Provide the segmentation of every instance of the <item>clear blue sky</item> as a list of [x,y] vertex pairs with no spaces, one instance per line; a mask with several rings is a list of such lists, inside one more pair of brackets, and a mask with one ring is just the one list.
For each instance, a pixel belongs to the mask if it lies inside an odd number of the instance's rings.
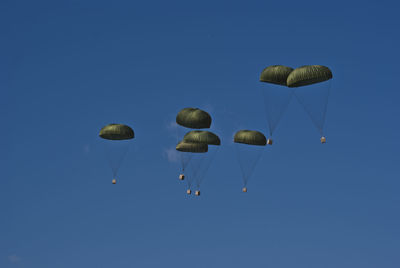
[[[400,266],[399,125],[399,5],[394,1],[248,1],[179,1],[4,1],[0,1],[0,116],[1,120],[0,231],[0,267],[48,268],[125,267],[217,267],[332,268],[377,267],[394,268]],[[318,132],[300,106],[293,102],[275,133],[275,144],[267,148],[250,182],[248,194],[241,193],[240,171],[231,141],[233,131],[242,127],[268,132],[258,79],[262,68],[275,63],[296,67],[308,64],[322,64],[330,67],[334,75],[326,122],[327,144],[320,145]],[[184,186],[178,179],[179,165],[168,160],[166,152],[175,146],[175,140],[168,126],[181,108],[190,106],[205,109],[213,116],[212,130],[221,137],[222,145],[203,185],[201,198],[187,197]],[[134,146],[121,166],[119,183],[114,187],[98,134],[100,127],[113,122],[129,124],[135,131]]]

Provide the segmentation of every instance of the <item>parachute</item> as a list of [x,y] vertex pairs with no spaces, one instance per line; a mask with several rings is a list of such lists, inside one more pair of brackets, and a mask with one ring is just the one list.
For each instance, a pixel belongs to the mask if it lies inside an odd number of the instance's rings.
[[303,86],[310,85],[326,81],[332,79],[333,76],[331,71],[328,67],[319,65],[305,65],[307,66],[302,66],[296,69],[288,75],[287,80],[287,87],[298,87]]
[[293,70],[293,68],[281,65],[273,65],[268,67],[263,70],[260,76],[260,82],[264,82],[261,86],[261,90],[264,98],[265,108],[267,119],[269,131],[269,137],[266,144],[272,145],[272,135],[280,121],[289,104],[293,94],[293,90],[287,87],[287,79],[289,75]]
[[248,130],[241,130],[237,132],[234,137],[234,142],[236,143],[240,143],[250,145],[254,145],[265,146],[266,144],[266,139],[264,135],[261,132]]
[[209,131],[190,131],[185,135],[183,140],[188,142],[195,143],[203,143],[209,145],[220,145],[220,140],[218,136],[213,133]]
[[[180,152],[203,153],[207,152],[209,147],[205,144],[196,144],[182,141],[176,146],[176,150]],[[181,160],[182,170],[183,170],[183,172],[189,163],[191,158],[190,156],[192,155],[183,154],[179,156]],[[180,180],[184,180],[185,176],[182,172],[179,177]]]
[[206,112],[197,108],[183,108],[177,115],[176,119],[176,123],[184,127],[195,129],[199,129],[210,128],[211,122],[212,120],[210,115]]
[[120,124],[110,124],[105,126],[100,130],[99,137],[103,139],[105,144],[106,153],[110,166],[112,170],[113,178],[112,183],[116,185],[116,177],[120,166],[128,150],[129,146],[129,141],[135,137],[134,132],[132,128],[126,125]]
[[199,188],[205,177],[206,173],[210,166],[216,154],[221,143],[219,137],[215,134],[209,131],[201,131],[195,130],[188,132],[184,137],[182,141],[197,144],[206,144],[210,149],[209,145],[215,145],[211,147],[217,146],[216,148],[212,148],[210,152],[206,155],[205,155],[198,159],[192,159],[192,168],[194,169],[194,173],[192,175],[197,187],[196,195],[200,195],[200,191]]
[[208,146],[207,144],[199,143],[195,143],[183,141],[182,141],[177,144],[176,149],[177,151],[181,152],[200,153],[204,153],[208,151]]
[[305,65],[307,66],[302,66],[292,71],[287,78],[287,85],[291,88],[297,88],[294,92],[295,97],[302,106],[310,118],[321,134],[321,143],[326,143],[326,138],[324,135],[323,130],[326,116],[327,108],[331,85],[331,80],[333,76],[331,71],[328,67],[319,65]]
[[260,76],[260,81],[263,82],[285,86],[287,85],[287,78],[289,75],[293,70],[293,68],[281,65],[273,65],[268,67],[263,70]]
[[[200,154],[208,152],[208,145],[203,143],[194,143],[183,141],[181,141],[177,144],[176,149],[179,153],[180,152],[181,163],[184,171],[190,162],[194,155],[195,154]],[[198,170],[195,168],[198,166],[196,166],[192,168],[192,174],[188,176],[187,181],[188,187],[187,194],[191,194],[191,187],[196,174]],[[185,178],[183,173],[181,174],[180,179],[182,180]],[[182,179],[181,177],[182,175],[183,177]]]
[[238,159],[242,173],[243,185],[242,191],[247,193],[247,184],[262,154],[264,147],[267,143],[266,137],[261,132],[250,130],[238,130],[234,136],[234,141],[236,149]]
[[101,138],[111,140],[122,140],[133,139],[134,137],[134,131],[129,126],[121,124],[109,124],[101,129],[99,135]]

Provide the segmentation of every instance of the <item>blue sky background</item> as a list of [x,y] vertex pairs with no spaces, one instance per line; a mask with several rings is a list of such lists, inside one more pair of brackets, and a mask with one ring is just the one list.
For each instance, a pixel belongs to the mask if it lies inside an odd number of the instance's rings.
[[[66,268],[75,267],[273,267],[277,268],[352,267],[400,267],[399,118],[399,5],[394,1],[240,1],[179,1],[6,1],[0,1],[0,116],[1,120],[0,251],[0,267]],[[267,148],[249,184],[249,193],[242,194],[240,171],[231,141],[232,132],[243,127],[268,132],[258,79],[262,69],[275,63],[296,67],[308,64],[322,64],[330,67],[334,75],[326,123],[327,145],[320,145],[318,132],[299,104],[293,102],[275,133],[275,144]],[[212,130],[221,136],[222,145],[203,185],[201,198],[187,197],[184,185],[178,179],[179,165],[166,157],[176,141],[169,127],[179,109],[190,106],[204,109],[213,116]],[[114,186],[98,133],[101,127],[112,122],[126,123],[134,128],[136,137],[119,173],[119,183]]]

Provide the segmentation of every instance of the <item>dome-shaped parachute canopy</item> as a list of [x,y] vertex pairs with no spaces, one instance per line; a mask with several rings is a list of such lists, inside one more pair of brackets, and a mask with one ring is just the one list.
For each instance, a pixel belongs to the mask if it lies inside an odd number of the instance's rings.
[[196,131],[191,131],[189,132],[184,136],[183,141],[187,142],[196,143],[203,143],[209,145],[220,145],[220,141],[219,137],[215,134],[209,131],[200,131],[194,130]]
[[110,124],[108,125],[103,127],[100,131],[99,136],[104,139],[111,140],[122,140],[133,139],[134,137],[134,132],[132,128],[126,125],[120,124]]
[[325,81],[331,79],[333,76],[331,71],[328,67],[320,65],[305,65],[307,66],[302,66],[292,71],[287,78],[287,87],[299,87],[313,84]]
[[234,142],[237,143],[241,143],[251,145],[265,146],[266,144],[266,137],[261,132],[249,130],[241,130],[237,132],[234,137]]
[[274,84],[286,86],[288,76],[293,70],[293,68],[281,65],[273,65],[268,67],[263,70],[260,76],[260,81]]
[[206,153],[208,150],[208,145],[203,143],[193,143],[182,141],[181,141],[177,144],[176,149],[176,150],[182,152],[201,153]]
[[184,127],[197,129],[210,128],[212,120],[210,115],[206,112],[197,108],[183,108],[177,115],[176,119],[176,123]]

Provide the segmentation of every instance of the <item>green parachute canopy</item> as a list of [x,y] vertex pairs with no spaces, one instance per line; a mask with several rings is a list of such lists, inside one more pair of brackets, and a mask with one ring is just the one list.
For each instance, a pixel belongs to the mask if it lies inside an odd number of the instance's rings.
[[183,139],[184,141],[194,143],[203,143],[209,145],[220,145],[220,141],[219,137],[215,134],[209,131],[200,131],[194,130],[196,131],[191,131],[186,134]]
[[100,131],[99,136],[104,139],[111,140],[122,140],[133,139],[134,137],[134,132],[131,127],[121,124],[110,124],[108,125],[103,127]]
[[250,145],[266,146],[266,137],[261,132],[249,130],[241,130],[237,132],[234,137],[234,142],[237,143],[242,143]]
[[305,65],[307,66],[302,66],[293,70],[287,78],[287,87],[299,87],[313,84],[325,81],[331,79],[333,76],[331,71],[328,67],[319,65]]
[[193,143],[182,141],[181,141],[177,144],[176,149],[178,151],[183,152],[200,153],[204,153],[208,151],[208,145],[203,143]]
[[293,70],[293,68],[281,65],[273,65],[268,67],[263,70],[260,76],[260,80],[261,82],[265,82],[275,84],[286,86],[288,76]]
[[176,119],[176,123],[184,127],[197,129],[210,128],[211,122],[212,120],[210,115],[206,112],[197,108],[183,108],[177,115]]

